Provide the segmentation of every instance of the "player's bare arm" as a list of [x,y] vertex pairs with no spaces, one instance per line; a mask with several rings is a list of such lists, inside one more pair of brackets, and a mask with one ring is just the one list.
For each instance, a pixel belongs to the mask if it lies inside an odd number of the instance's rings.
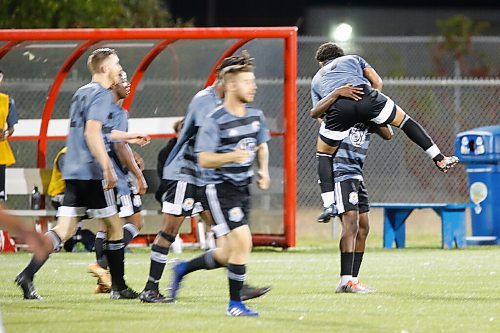
[[91,153],[96,159],[101,167],[103,171],[103,175],[105,182],[104,189],[110,189],[115,187],[117,178],[113,167],[110,159],[106,151],[101,133],[102,123],[98,121],[94,120],[87,120],[85,128],[85,139]]
[[249,152],[243,150],[237,149],[233,151],[226,153],[202,152],[199,153],[198,158],[198,163],[204,168],[218,168],[226,164],[234,162],[234,163],[243,164],[248,162],[249,158]]
[[381,91],[383,86],[381,77],[378,74],[373,68],[369,67],[368,67],[363,70],[363,76],[367,78],[370,82],[372,87],[377,90]]
[[269,152],[267,143],[264,143],[257,146],[256,156],[257,158],[258,170],[257,174],[258,174],[257,184],[260,189],[265,190],[269,189],[270,183],[270,179],[268,167],[269,156]]
[[363,93],[363,88],[353,87],[352,84],[347,84],[336,89],[329,94],[317,103],[310,111],[310,116],[313,118],[318,118],[322,117],[325,112],[327,112],[331,105],[340,97],[345,97],[350,98],[356,101],[361,100]]
[[146,181],[143,176],[143,175],[139,166],[136,162],[136,159],[132,151],[127,143],[123,142],[115,142],[114,144],[118,157],[122,163],[135,177],[137,181],[138,192],[141,196],[146,193],[148,186]]
[[150,136],[144,133],[132,133],[116,130],[112,130],[111,133],[111,139],[114,140],[118,140],[125,141],[132,144],[137,144],[141,146],[141,147],[150,143]]

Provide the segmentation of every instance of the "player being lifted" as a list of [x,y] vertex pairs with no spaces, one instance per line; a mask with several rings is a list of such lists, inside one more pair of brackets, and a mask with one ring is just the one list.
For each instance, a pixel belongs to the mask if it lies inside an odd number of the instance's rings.
[[117,54],[113,49],[101,48],[92,52],[88,59],[87,65],[92,75],[92,82],[79,88],[73,96],[70,108],[70,126],[66,145],[68,149],[66,161],[62,171],[66,186],[66,190],[62,206],[58,210],[58,225],[44,235],[50,243],[38,257],[33,257],[29,264],[16,278],[16,283],[22,288],[25,299],[41,299],[33,285],[34,274],[44,265],[50,254],[75,233],[78,220],[84,215],[101,219],[106,224],[108,241],[107,255],[113,284],[112,298],[136,298],[137,294],[126,285],[124,278],[124,252],[122,223],[117,214],[112,187],[116,185],[116,175],[105,147],[103,138],[105,133],[112,132],[112,138],[142,145],[149,143],[148,135],[120,132],[110,126],[110,116],[113,106],[112,94],[109,88],[113,85],[119,83],[119,74],[122,69]]
[[[223,103],[221,99],[224,94],[224,89],[219,79],[215,83],[215,84],[197,93],[189,104],[188,109],[178,141],[166,160],[159,192],[163,202],[162,207],[164,218],[162,230],[158,233],[151,250],[151,260],[148,281],[140,296],[141,301],[159,303],[168,302],[172,299],[159,294],[159,282],[161,278],[166,264],[170,246],[174,241],[180,227],[185,218],[200,212],[203,220],[213,225],[212,215],[210,213],[205,191],[207,183],[207,179],[201,177],[201,170],[198,164],[194,151],[195,140],[199,129],[205,121],[208,114]],[[217,69],[217,78],[226,67],[243,64],[247,61],[247,57],[232,56],[225,59]],[[258,297],[269,291],[270,287],[256,288],[246,286],[242,293],[243,300]],[[217,238],[217,243],[220,247],[225,240],[225,230],[216,226],[212,228]],[[228,261],[224,258],[217,262],[213,261],[213,268],[226,265]],[[213,251],[208,251],[206,255],[211,258]]]
[[268,152],[267,141],[271,138],[262,111],[245,104],[253,101],[257,88],[253,71],[253,62],[247,53],[243,55],[246,59],[243,64],[228,66],[220,71],[225,91],[224,104],[210,113],[205,120],[196,139],[195,149],[207,183],[206,193],[212,215],[219,233],[226,234],[226,242],[212,252],[208,252],[188,262],[181,262],[175,266],[171,289],[174,300],[181,281],[186,274],[202,269],[211,269],[221,267],[223,262],[227,262],[227,271],[230,298],[226,314],[232,316],[257,316],[258,313],[248,309],[241,299],[241,290],[246,277],[246,263],[252,247],[251,233],[248,224],[250,209],[250,197],[249,188],[253,175],[252,165],[256,156],[258,167],[258,176],[257,185],[262,189],[267,189],[270,184],[268,169]]
[[314,108],[324,99],[335,90],[335,89],[347,84],[363,89],[360,100],[348,98],[340,98],[333,102],[328,110],[320,108],[312,115],[319,118],[324,114],[323,122],[320,128],[317,149],[319,181],[325,210],[318,218],[318,222],[328,222],[331,216],[335,215],[333,204],[335,200],[334,197],[332,163],[333,157],[341,141],[349,134],[351,127],[358,123],[371,121],[376,124],[391,124],[401,129],[407,136],[411,140],[423,149],[432,160],[440,171],[446,172],[460,161],[456,156],[447,157],[442,154],[440,150],[420,124],[414,120],[408,115],[388,97],[381,93],[382,81],[374,69],[362,58],[356,55],[345,55],[343,50],[333,43],[325,43],[319,47],[316,53],[316,59],[321,67],[314,77],[311,84],[311,95]]
[[[132,151],[127,143],[119,140],[113,140],[106,134],[106,146],[117,177],[117,181],[115,189],[117,207],[119,217],[124,221],[123,232],[123,243],[125,247],[129,244],[131,240],[137,236],[143,226],[143,219],[141,214],[142,206],[141,197],[146,191],[148,186],[142,174],[143,164],[138,165],[137,160],[141,161],[143,159]],[[107,248],[106,239],[105,225],[100,225],[100,229],[96,234],[95,245],[96,263],[89,265],[89,272],[98,278],[96,289],[96,293],[109,292],[111,289],[111,281],[108,270],[108,262],[103,249]],[[125,71],[120,71],[120,83],[112,86],[112,90],[114,105],[112,116],[114,123],[113,127],[124,132],[128,132],[128,112],[119,105],[119,102],[128,96],[130,91],[130,85]]]

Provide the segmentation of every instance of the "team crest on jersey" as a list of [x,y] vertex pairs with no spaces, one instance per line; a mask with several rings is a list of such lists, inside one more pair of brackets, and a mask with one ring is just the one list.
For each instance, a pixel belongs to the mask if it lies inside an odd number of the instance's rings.
[[185,211],[189,211],[189,210],[193,209],[195,202],[193,198],[186,198],[183,203],[182,205],[182,209]]
[[351,141],[353,145],[357,147],[361,147],[363,144],[365,142],[368,130],[365,126],[358,126],[363,124],[357,124],[356,126],[352,127],[349,133],[349,136]]
[[242,209],[239,207],[235,207],[231,209],[230,209],[228,213],[229,219],[230,221],[235,222],[239,222],[243,219],[244,215]]
[[251,124],[252,129],[256,131],[258,131],[260,128],[260,122],[258,121],[253,121]]
[[353,205],[357,205],[359,201],[358,194],[358,193],[354,191],[349,194],[349,202]]
[[242,164],[247,164],[251,163],[254,159],[255,155],[255,151],[257,143],[256,139],[254,138],[244,138],[237,143],[236,148],[239,149],[246,151],[249,153],[249,157],[247,161],[246,162]]

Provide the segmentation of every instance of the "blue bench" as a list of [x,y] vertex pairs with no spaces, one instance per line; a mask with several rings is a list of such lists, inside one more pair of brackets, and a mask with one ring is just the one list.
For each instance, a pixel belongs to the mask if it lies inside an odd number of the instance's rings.
[[405,248],[405,221],[414,209],[432,208],[440,217],[442,224],[442,248],[453,248],[453,243],[455,243],[457,248],[463,248],[466,244],[466,209],[471,205],[467,203],[374,203],[369,206],[375,208],[384,208],[384,235],[383,244],[384,248],[392,248],[394,241],[397,248]]

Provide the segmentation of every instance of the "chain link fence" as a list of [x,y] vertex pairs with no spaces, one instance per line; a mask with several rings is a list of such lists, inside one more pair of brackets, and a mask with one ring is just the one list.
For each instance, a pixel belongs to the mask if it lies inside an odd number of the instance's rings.
[[[424,126],[445,154],[453,154],[455,134],[476,127],[500,123],[500,80],[490,79],[477,80],[425,79],[384,79],[384,92]],[[388,142],[375,138],[371,145],[366,163],[366,181],[372,202],[438,202],[467,201],[466,173],[462,165],[448,174],[439,173],[433,164],[421,150],[407,139],[403,133],[396,129],[394,139]],[[131,110],[131,118],[183,116],[191,98],[204,84],[211,67],[220,53],[231,41],[207,41],[197,44],[183,41],[175,50],[176,66],[173,52],[164,52],[146,73],[138,88]],[[327,40],[303,36],[299,41],[297,93],[297,198],[299,207],[320,207],[320,192],[317,183],[315,148],[319,124],[307,115],[310,108],[310,79],[318,68],[313,56],[319,44]],[[421,77],[434,74],[435,68],[431,51],[435,45],[435,38],[380,38],[358,39],[356,43],[345,48],[347,52],[361,54],[384,77]],[[50,58],[50,54],[36,53],[36,57],[43,55],[39,63],[33,64],[31,74],[23,69],[17,77],[13,66],[24,69],[26,48],[20,48],[0,61],[0,65],[7,73],[7,80],[1,89],[15,98],[20,119],[40,119],[47,94],[58,67],[49,60],[50,68],[42,71],[45,56]],[[282,117],[283,103],[283,47],[281,41],[252,42],[245,47],[256,59],[259,90],[254,104],[265,111],[271,131],[281,132],[285,121]],[[282,191],[283,173],[282,138],[274,137],[270,144],[270,162],[273,186],[269,195],[254,189],[256,210],[263,212],[261,220],[275,223],[264,223],[261,232],[280,232],[282,216],[283,196]],[[83,55],[62,87],[55,106],[52,118],[66,118],[71,97],[76,89],[88,81]],[[498,74],[500,60],[497,56],[500,38],[487,38],[473,40],[473,48],[483,54],[490,74]],[[37,143],[33,141],[11,141],[17,160],[15,167],[36,168]],[[158,152],[166,143],[166,139],[157,139],[139,151],[144,158],[148,169],[154,169]],[[150,45],[132,52],[126,48],[119,51],[126,68],[134,69]],[[47,162],[49,168],[56,153],[63,145],[64,141],[48,141]],[[13,209],[27,208],[28,199],[11,196],[8,204]],[[150,194],[144,200],[146,209],[157,209],[158,205]],[[453,76],[453,59],[447,59],[445,68],[447,77]],[[59,56],[59,67],[65,58]]]

